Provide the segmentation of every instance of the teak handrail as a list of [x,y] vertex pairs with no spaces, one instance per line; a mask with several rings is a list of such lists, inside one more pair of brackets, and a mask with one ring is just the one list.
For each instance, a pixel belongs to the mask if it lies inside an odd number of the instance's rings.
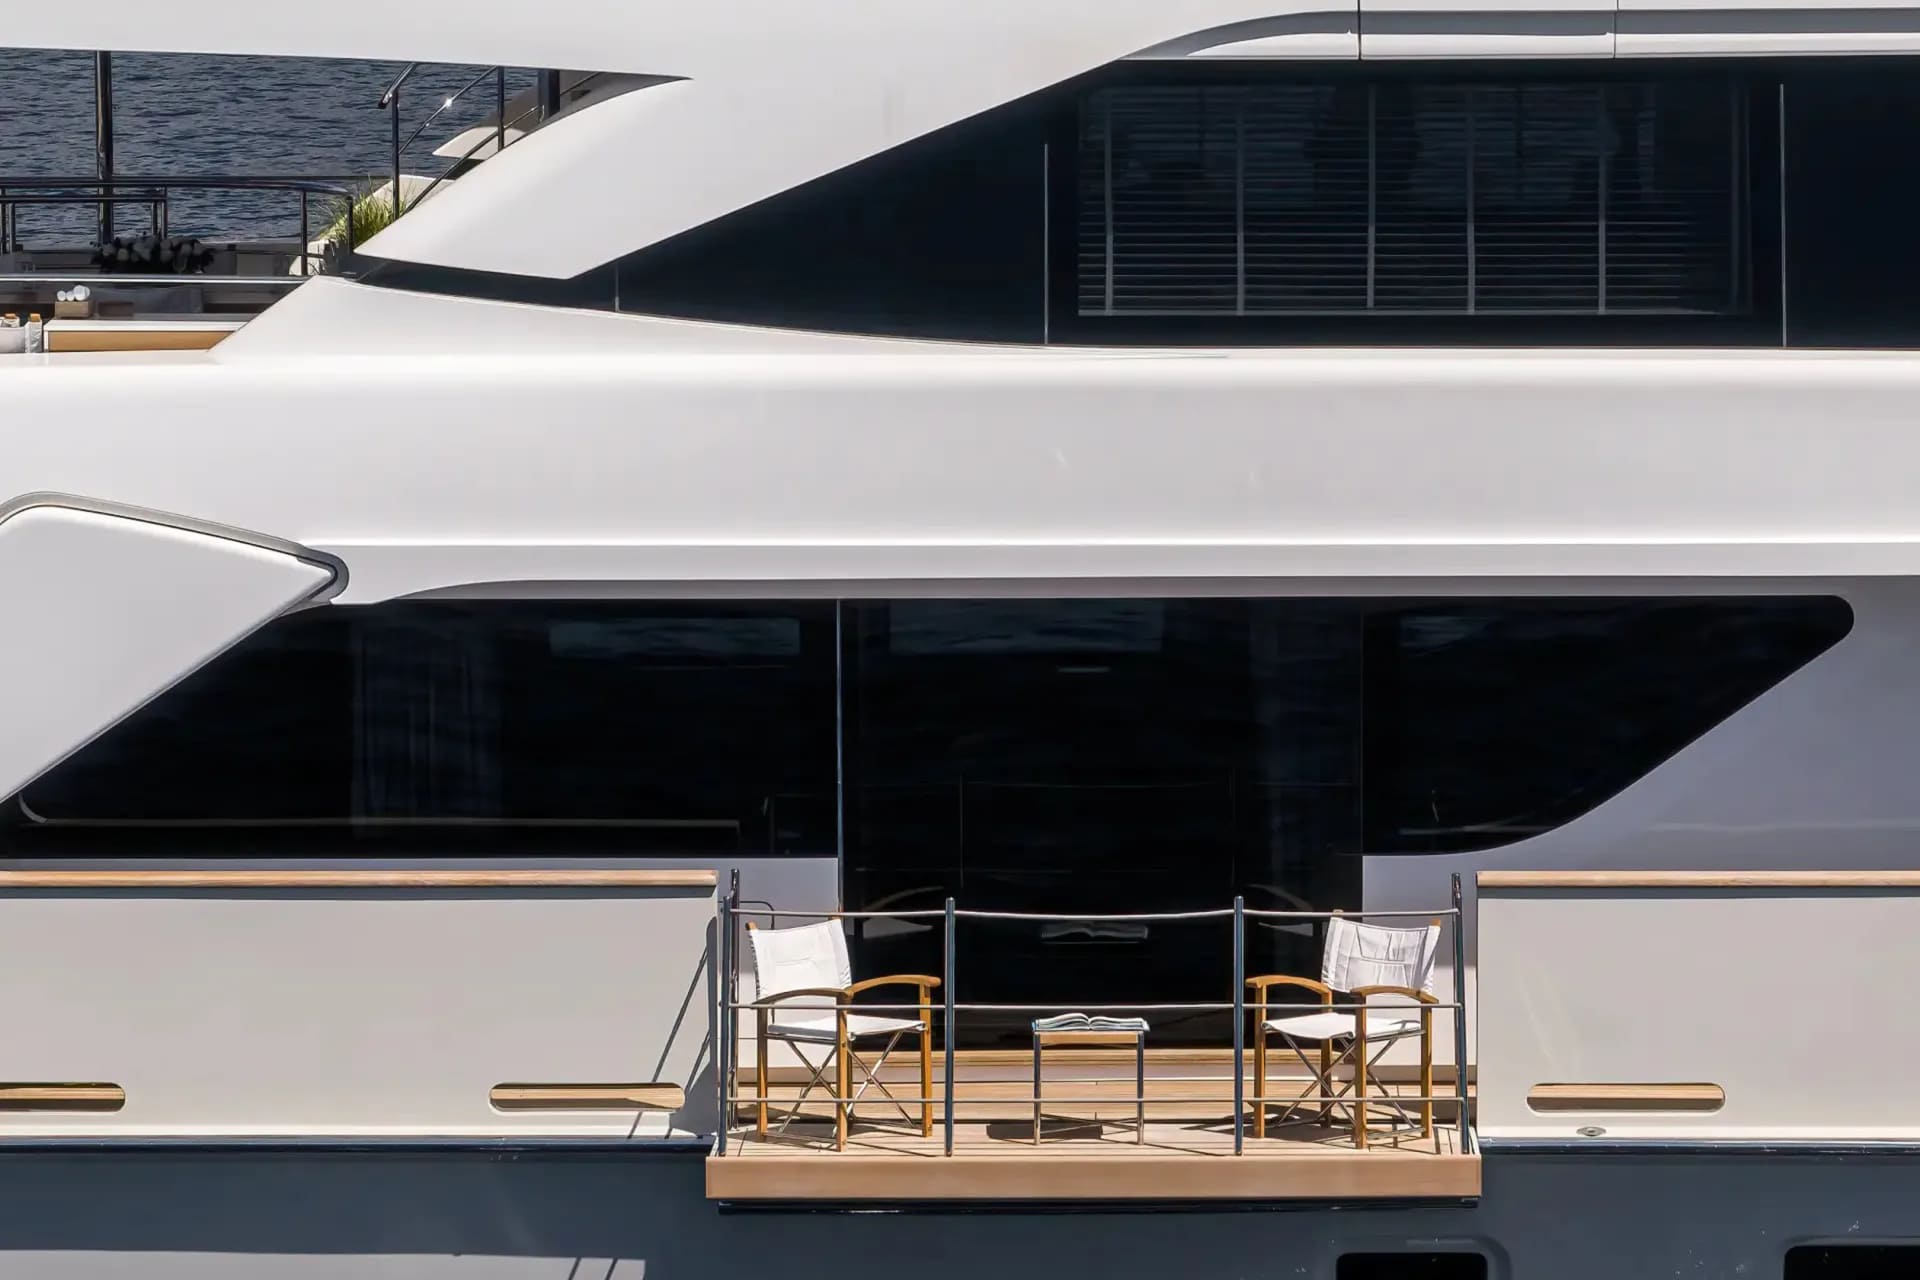
[[711,888],[717,883],[716,873],[709,870],[328,870],[0,871],[0,892],[16,889],[161,889],[194,888],[222,889],[323,888]]
[[1484,871],[1477,874],[1479,889],[1666,888],[1889,888],[1920,889],[1920,871],[1727,871],[1588,870],[1582,871]]

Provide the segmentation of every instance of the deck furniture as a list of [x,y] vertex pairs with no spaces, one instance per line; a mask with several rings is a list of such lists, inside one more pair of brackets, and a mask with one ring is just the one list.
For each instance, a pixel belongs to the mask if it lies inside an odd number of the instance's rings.
[[[1279,1119],[1283,1123],[1309,1101],[1317,1104],[1320,1121],[1328,1121],[1338,1099],[1350,1098],[1355,1146],[1367,1146],[1370,1072],[1393,1044],[1417,1035],[1420,1046],[1420,1114],[1423,1137],[1433,1134],[1432,1017],[1436,958],[1440,939],[1439,921],[1417,928],[1392,928],[1337,916],[1328,921],[1320,981],[1285,975],[1263,975],[1246,980],[1254,992],[1254,1137],[1266,1134],[1269,1042],[1274,1038],[1297,1057],[1313,1078],[1304,1091],[1287,1101]],[[1292,987],[1312,993],[1324,1010],[1268,1018],[1273,989]],[[1333,1072],[1350,1062],[1352,1080],[1337,1085]],[[1333,1010],[1336,993],[1357,1006],[1349,1010]],[[1386,1104],[1406,1116],[1389,1091],[1379,1089]],[[1377,999],[1395,1000],[1395,1004],[1372,1004]]]
[[[941,979],[922,975],[891,975],[854,982],[843,927],[836,919],[799,927],[770,930],[747,924],[756,980],[756,1088],[759,1134],[769,1131],[768,1048],[770,1041],[786,1042],[810,1072],[808,1082],[790,1105],[779,1131],[784,1132],[812,1091],[824,1088],[834,1101],[836,1149],[844,1150],[852,1111],[870,1088],[876,1088],[912,1123],[912,1116],[879,1077],[886,1060],[906,1035],[919,1035],[920,1132],[931,1136],[933,1121],[931,1094],[931,993]],[[918,1018],[865,1015],[849,1009],[856,995],[894,985],[918,988]],[[879,1056],[869,1063],[856,1049],[861,1042],[879,1043]],[[808,1056],[807,1046],[826,1049],[817,1062]],[[857,1068],[861,1076],[857,1092],[852,1077]]]
[[1038,1145],[1042,1138],[1043,1092],[1043,1055],[1046,1048],[1134,1047],[1136,1062],[1136,1143],[1143,1144],[1145,1129],[1145,1042],[1148,1029],[1144,1022],[1130,1029],[1090,1028],[1047,1029],[1042,1026],[1046,1019],[1036,1019],[1033,1026],[1034,1143]]

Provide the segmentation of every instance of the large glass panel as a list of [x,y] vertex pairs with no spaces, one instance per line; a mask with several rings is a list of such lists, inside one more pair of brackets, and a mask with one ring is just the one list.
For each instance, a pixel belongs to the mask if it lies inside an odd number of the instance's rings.
[[[849,906],[937,907],[948,894],[974,910],[1069,914],[1221,910],[1242,893],[1253,908],[1320,909],[1358,904],[1361,609],[1352,603],[1230,600],[899,601],[848,607],[847,828],[846,890]],[[1016,1004],[1230,1001],[1232,988],[1231,923],[1218,919],[1130,922],[971,921],[961,930],[965,1000]],[[940,964],[938,932],[920,922],[870,922],[855,933],[863,971],[922,971]],[[1252,965],[1297,971],[1318,970],[1313,927],[1261,920],[1250,930]],[[1225,1013],[1154,1013],[1156,1041],[1205,1040],[1226,1033]],[[969,1017],[978,1039],[1020,1039],[1032,1014]]]
[[275,622],[139,712],[21,793],[5,812],[4,842],[16,854],[108,851],[254,854],[420,852],[831,855],[835,848],[833,612],[829,604],[434,602],[314,609]]
[[[1255,910],[1359,909],[1362,855],[1486,849],[1553,829],[1613,796],[1844,635],[1851,621],[1846,604],[1831,599],[874,601],[846,607],[846,905],[855,910],[937,908],[948,895],[971,910],[1033,915],[1217,911],[1239,894]],[[1226,920],[1070,921],[1007,918],[961,924],[961,999],[1011,1005],[1221,1002],[1232,999],[1230,933]],[[862,972],[939,972],[941,936],[932,921],[878,920],[854,930]],[[1321,930],[1310,922],[1250,919],[1248,971],[1318,974]],[[1151,1013],[1156,1043],[1219,1043],[1231,1032],[1225,1011]],[[1031,1011],[968,1015],[963,1031],[970,1043],[1023,1043]]]
[[[832,602],[414,602],[307,610],[275,622],[106,733],[0,809],[0,847],[10,856],[688,855],[833,855],[844,841],[843,901],[850,910],[938,908],[945,898],[1004,917],[967,922],[960,938],[963,1000],[1048,1007],[1232,1001],[1231,923],[1222,916],[1141,921],[1032,919],[1037,915],[1223,912],[1238,895],[1257,911],[1360,908],[1362,855],[1473,851],[1547,832],[1608,800],[1843,636],[1851,622],[1844,602],[1819,598],[1442,600],[1278,599],[913,600]],[[853,934],[863,972],[941,972],[940,930],[929,920],[862,920]],[[1253,918],[1247,923],[1250,972],[1318,973],[1321,930],[1307,921]],[[1221,1010],[1153,1013],[1156,1043],[1223,1043],[1229,1015]],[[975,1042],[1025,1042],[1031,1010],[967,1019]]]
[[1725,77],[1660,75],[1572,81],[1557,76],[1478,80],[1380,74],[1362,78],[1211,71],[1168,72],[1168,83],[1127,83],[1093,90],[1080,100],[1075,223],[1078,315],[1089,316],[1469,315],[1738,314],[1748,305],[1742,257],[1751,209],[1747,184],[1746,88]]
[[1844,635],[1852,617],[1845,603],[1833,599],[1451,601],[1377,608],[1369,619],[1367,654],[1367,851],[1374,854],[1466,851],[1510,843],[1557,828],[1621,791]]

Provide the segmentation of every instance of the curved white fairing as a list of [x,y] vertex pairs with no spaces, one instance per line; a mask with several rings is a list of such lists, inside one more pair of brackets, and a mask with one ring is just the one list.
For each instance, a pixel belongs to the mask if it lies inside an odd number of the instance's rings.
[[335,578],[331,569],[287,551],[135,517],[50,504],[20,504],[9,517],[0,513],[0,597],[7,621],[0,633],[0,704],[6,708],[6,732],[0,736],[0,796],[11,794],[104,729],[273,616],[323,590]]

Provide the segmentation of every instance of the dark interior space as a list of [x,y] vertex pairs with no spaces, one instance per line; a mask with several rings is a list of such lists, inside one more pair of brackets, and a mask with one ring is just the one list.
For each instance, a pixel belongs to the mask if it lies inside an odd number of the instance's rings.
[[1794,70],[1785,81],[1786,142],[1787,334],[1791,346],[1909,348],[1920,344],[1920,164],[1920,69],[1913,62],[1872,60]]
[[961,340],[1037,343],[1043,340],[1045,305],[1046,135],[1040,106],[1023,102],[969,120],[809,183],[631,257],[618,264],[621,310],[776,327]]

